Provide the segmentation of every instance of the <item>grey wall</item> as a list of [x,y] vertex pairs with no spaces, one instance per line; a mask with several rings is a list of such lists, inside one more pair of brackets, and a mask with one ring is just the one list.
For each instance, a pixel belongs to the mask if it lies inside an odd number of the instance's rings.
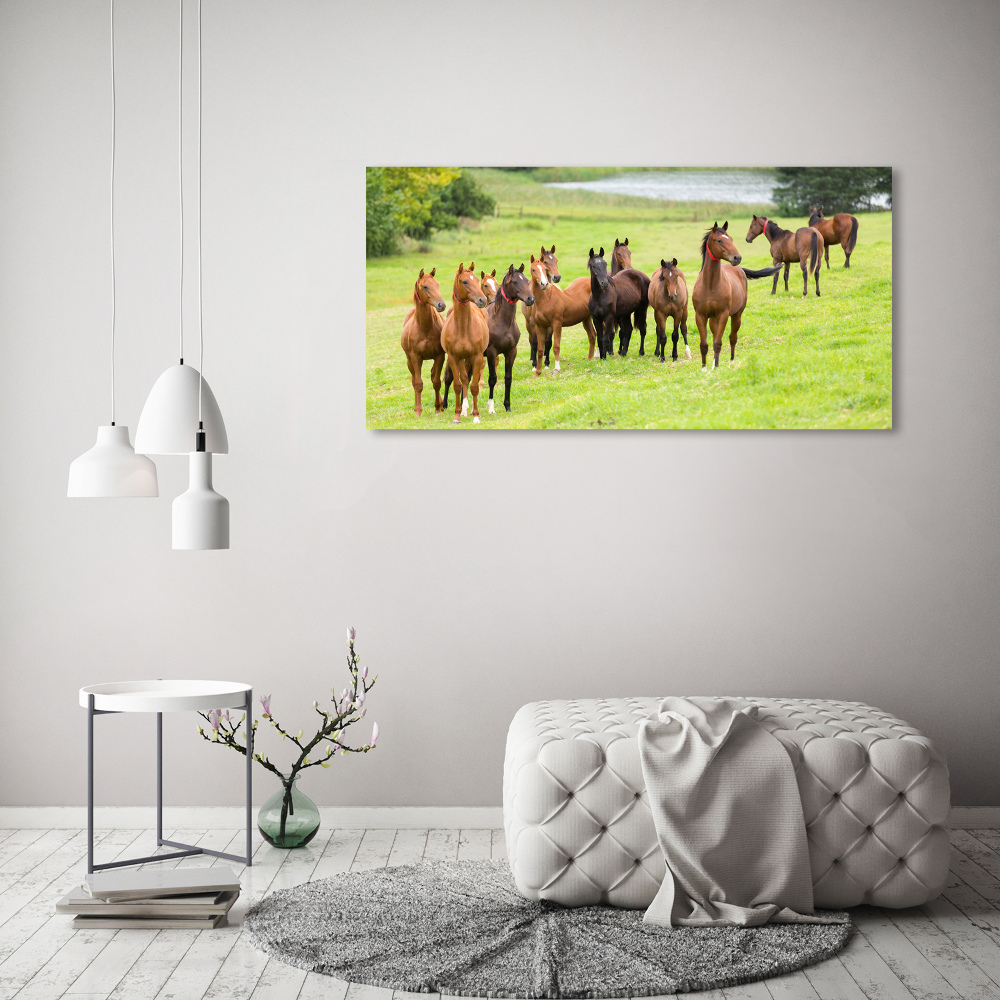
[[[0,802],[10,805],[83,803],[85,718],[75,699],[83,683],[164,675],[251,680],[292,728],[308,724],[312,699],[341,684],[344,625],[357,625],[359,650],[381,677],[369,704],[384,733],[376,752],[311,776],[305,788],[323,805],[499,804],[505,727],[520,703],[546,697],[705,692],[775,693],[868,701],[900,714],[936,738],[951,760],[956,805],[999,805],[997,442],[998,8],[994,3],[595,3],[407,5],[204,0],[204,165],[205,369],[227,418],[232,454],[216,461],[216,486],[232,500],[231,552],[172,553],[169,503],[187,482],[183,459],[161,459],[159,500],[71,501],[64,497],[68,462],[89,446],[107,414],[109,112],[107,3],[8,0],[0,5],[0,543],[2,588]],[[885,433],[390,434],[364,431],[363,173],[366,163],[892,164],[895,168],[895,430]],[[178,294],[176,4],[118,0],[118,208],[119,421],[134,427],[148,388],[176,356]],[[167,725],[175,771],[167,795],[176,804],[239,803],[238,759],[197,741],[187,715]],[[149,719],[99,719],[102,803],[151,802]],[[186,140],[193,153],[193,90],[188,91]],[[611,99],[612,78],[631,96]],[[494,121],[473,112],[489,100]]]

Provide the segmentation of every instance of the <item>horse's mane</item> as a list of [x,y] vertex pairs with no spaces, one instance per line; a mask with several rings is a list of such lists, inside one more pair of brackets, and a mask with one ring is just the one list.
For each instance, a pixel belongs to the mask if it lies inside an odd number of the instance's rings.
[[494,316],[498,314],[502,303],[502,289],[509,272],[506,272],[501,280],[497,284],[497,290],[493,301],[491,304]]
[[707,245],[708,239],[713,230],[711,227],[705,233],[701,243],[701,271],[704,268],[707,249]]
[[772,238],[776,239],[787,235],[790,231],[782,228],[772,220],[768,219],[765,223],[763,234],[767,238],[767,229],[769,225],[773,227],[772,232]]

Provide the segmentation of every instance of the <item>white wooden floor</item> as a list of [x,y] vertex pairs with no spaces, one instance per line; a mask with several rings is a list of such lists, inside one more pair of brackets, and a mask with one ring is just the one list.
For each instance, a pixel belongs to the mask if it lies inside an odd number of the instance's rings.
[[[502,830],[388,830],[322,832],[307,848],[285,852],[260,843],[251,869],[242,869],[243,893],[230,915],[230,926],[213,930],[73,930],[71,917],[54,914],[54,901],[84,878],[86,835],[76,830],[0,830],[0,1000],[107,1000],[197,1000],[211,998],[274,1000],[393,1000],[416,995],[348,984],[284,965],[254,950],[242,935],[242,916],[248,906],[268,892],[346,871],[435,859],[504,857]],[[864,907],[853,911],[858,932],[841,955],[799,973],[738,988],[696,994],[704,999],[749,998],[756,1000],[907,1000],[911,998],[1000,999],[1000,830],[953,831],[952,877],[942,897],[923,907],[898,911]],[[112,830],[98,833],[97,861],[154,853],[152,831]],[[176,830],[169,839],[240,852],[243,832]],[[181,865],[205,865],[209,859],[203,856],[181,861]]]

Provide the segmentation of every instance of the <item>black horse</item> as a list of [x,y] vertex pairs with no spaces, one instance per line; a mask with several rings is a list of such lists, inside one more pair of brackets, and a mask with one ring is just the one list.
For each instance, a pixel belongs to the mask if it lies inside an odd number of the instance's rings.
[[[535,304],[530,282],[524,275],[524,263],[517,269],[511,264],[499,285],[494,301],[486,307],[489,330],[489,342],[485,353],[489,370],[489,413],[495,413],[494,392],[497,381],[497,363],[499,355],[503,355],[505,362],[505,381],[504,404],[506,411],[511,412],[511,391],[513,367],[516,356],[520,333],[516,320],[516,304],[519,300],[529,307]],[[449,387],[453,379],[448,366],[445,373],[444,404],[446,408]]]
[[614,326],[616,319],[619,325],[619,356],[626,357],[634,324],[640,333],[640,356],[644,355],[644,345],[648,299],[649,277],[636,269],[629,267],[609,276],[603,246],[597,255],[591,247],[588,262],[591,279],[591,293],[589,308],[596,328],[601,359],[605,359],[614,349]]

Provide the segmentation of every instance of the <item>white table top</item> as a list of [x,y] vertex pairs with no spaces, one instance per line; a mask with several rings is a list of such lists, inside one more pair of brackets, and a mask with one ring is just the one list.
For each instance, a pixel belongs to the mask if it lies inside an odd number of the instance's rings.
[[155,712],[188,711],[244,707],[251,685],[230,681],[165,679],[115,682],[90,685],[79,689],[79,704],[87,708],[89,694],[95,695],[95,710],[118,712]]

